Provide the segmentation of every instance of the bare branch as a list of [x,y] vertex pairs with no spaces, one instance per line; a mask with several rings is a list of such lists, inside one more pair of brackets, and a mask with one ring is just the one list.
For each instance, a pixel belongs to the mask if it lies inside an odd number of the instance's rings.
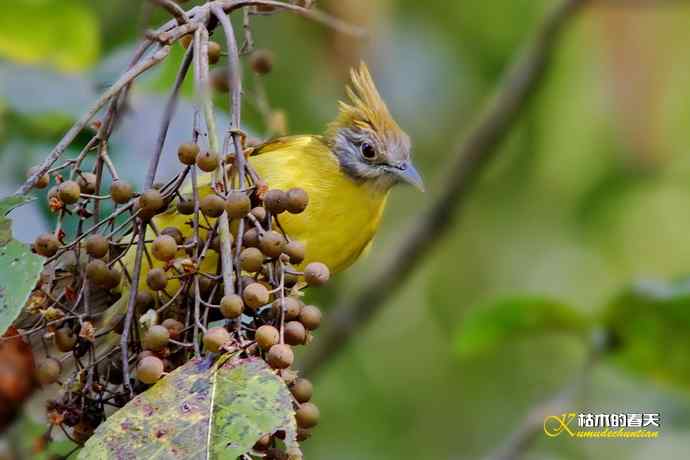
[[548,15],[527,48],[516,57],[493,98],[480,115],[477,123],[458,148],[454,162],[449,169],[449,174],[441,190],[441,194],[423,215],[419,216],[397,250],[377,274],[352,298],[336,305],[328,323],[328,327],[321,332],[313,349],[304,359],[303,369],[306,374],[313,374],[342,350],[355,333],[359,331],[404,283],[421,261],[452,227],[459,215],[461,206],[467,199],[481,173],[495,154],[497,148],[509,133],[514,122],[526,107],[539,83],[544,76],[548,61],[557,44],[558,38],[564,27],[587,0],[564,0]]
[[171,0],[149,0],[154,4],[159,6],[163,8],[171,14],[176,20],[179,25],[189,22],[189,20],[184,10],[177,4]]

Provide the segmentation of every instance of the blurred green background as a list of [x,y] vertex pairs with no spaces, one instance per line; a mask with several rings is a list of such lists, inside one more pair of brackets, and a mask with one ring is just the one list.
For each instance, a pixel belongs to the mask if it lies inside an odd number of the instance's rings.
[[[677,459],[690,452],[690,338],[690,297],[684,285],[662,283],[690,272],[690,86],[690,6],[686,1],[622,1],[590,6],[569,25],[543,83],[469,201],[459,225],[420,262],[415,274],[341,355],[323,368],[316,382],[316,401],[322,409],[322,424],[305,447],[306,459],[471,459],[487,457],[516,431],[530,410],[570,384],[585,361],[587,334],[535,320],[495,345],[468,355],[458,351],[468,317],[503,302],[529,312],[532,304],[556,303],[590,318],[602,317],[623,342],[623,351],[595,365],[584,398],[568,408],[596,412],[661,412],[662,436],[652,441],[547,439],[539,430],[524,459]],[[405,187],[394,191],[373,251],[319,296],[324,308],[357,289],[396,246],[406,226],[435,198],[450,156],[512,57],[556,0],[319,0],[318,6],[368,29],[369,39],[360,42],[294,16],[282,15],[254,18],[256,44],[275,52],[274,72],[263,78],[272,108],[285,111],[290,133],[319,133],[335,113],[349,67],[364,58],[369,64],[394,115],[413,138],[415,160],[427,181],[426,195]],[[122,71],[144,26],[160,24],[166,15],[149,10],[141,0],[15,0],[3,6],[0,22],[0,192],[11,193],[23,179],[25,170],[44,156],[74,120]],[[123,175],[135,183],[143,183],[143,165],[154,145],[165,99],[182,53],[178,45],[171,60],[143,77],[133,90],[128,112],[117,130],[111,152]],[[161,176],[174,172],[174,146],[191,135],[192,103],[190,84],[173,124]],[[28,242],[50,225],[49,214],[37,203],[14,212],[15,235]],[[255,106],[245,105],[245,128],[260,134],[265,129]],[[219,95],[217,103],[225,111],[228,102]],[[643,291],[641,302],[629,300]]]

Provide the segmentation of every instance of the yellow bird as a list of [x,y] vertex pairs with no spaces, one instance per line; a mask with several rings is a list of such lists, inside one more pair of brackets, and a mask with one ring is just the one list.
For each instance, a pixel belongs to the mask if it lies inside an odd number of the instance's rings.
[[[284,190],[299,186],[309,194],[309,204],[303,214],[281,214],[280,223],[290,238],[302,242],[307,250],[303,265],[315,260],[326,264],[333,273],[342,271],[356,261],[371,242],[379,226],[389,192],[397,183],[408,183],[423,191],[423,181],[410,159],[410,139],[394,120],[379,93],[366,66],[363,62],[359,69],[351,71],[351,82],[347,89],[348,102],[339,102],[339,115],[328,127],[324,135],[300,135],[284,137],[272,140],[254,149],[248,160],[269,187]],[[152,219],[158,229],[172,226],[181,230],[186,238],[192,235],[189,217],[177,213],[174,208]],[[218,261],[212,251],[205,258],[200,270],[214,272]],[[199,189],[202,196],[210,192],[211,173],[199,178]],[[148,265],[145,261],[140,282],[140,289],[148,290],[145,282]],[[179,282],[171,280],[166,289],[172,296],[179,287]],[[134,251],[130,250],[123,262],[131,268],[134,264]],[[149,229],[147,240],[155,237]],[[154,261],[154,266],[163,266],[162,262]],[[126,305],[125,294],[119,303]]]

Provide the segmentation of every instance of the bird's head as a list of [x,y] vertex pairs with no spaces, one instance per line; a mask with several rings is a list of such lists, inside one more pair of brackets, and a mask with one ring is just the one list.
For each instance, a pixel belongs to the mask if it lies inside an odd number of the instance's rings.
[[326,138],[332,150],[337,157],[344,172],[357,182],[367,183],[380,190],[387,190],[397,183],[404,182],[424,191],[423,181],[411,161],[411,148],[409,136],[400,128],[390,114],[375,85],[366,65],[362,63],[359,69],[351,70],[351,83],[346,89],[349,102],[339,102],[339,115],[328,127]]

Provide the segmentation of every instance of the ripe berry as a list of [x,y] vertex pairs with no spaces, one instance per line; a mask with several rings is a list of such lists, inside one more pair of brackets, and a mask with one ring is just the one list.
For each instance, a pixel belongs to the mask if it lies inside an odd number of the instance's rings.
[[71,328],[66,326],[59,329],[55,332],[54,338],[56,347],[62,352],[67,352],[71,351],[74,347],[77,341],[77,336]]
[[167,346],[170,338],[170,334],[168,329],[161,325],[152,325],[145,333],[142,340],[142,346],[146,349],[154,351],[158,351]]
[[118,287],[120,283],[122,275],[121,272],[113,268],[109,268],[107,274],[105,278],[100,285],[102,287],[109,290],[114,289]]
[[320,326],[322,315],[321,311],[315,306],[311,305],[307,305],[302,308],[300,313],[299,320],[308,330],[315,330]]
[[233,319],[239,317],[242,313],[244,308],[244,304],[241,297],[235,294],[233,294],[226,296],[222,297],[220,304],[220,311],[224,318]]
[[135,301],[135,306],[138,312],[143,313],[148,309],[154,304],[154,299],[152,295],[149,291],[143,290],[138,290]]
[[268,303],[269,299],[269,293],[265,286],[259,283],[251,283],[244,289],[243,294],[243,299],[246,306],[254,310]]
[[53,234],[49,233],[45,233],[38,236],[34,243],[34,250],[40,255],[46,257],[51,257],[56,254],[60,246],[60,243],[57,237]]
[[296,240],[292,240],[286,245],[284,249],[285,253],[289,256],[290,263],[295,264],[299,264],[304,260],[306,253],[306,249],[304,244]]
[[305,281],[310,285],[314,286],[318,286],[322,285],[328,281],[330,277],[330,271],[326,265],[322,263],[318,262],[312,262],[305,267],[304,274]]
[[46,385],[54,383],[58,380],[62,369],[59,361],[53,358],[47,357],[38,363],[36,368],[35,373],[37,379],[41,384]]
[[174,227],[166,227],[162,230],[161,231],[161,235],[167,235],[173,238],[176,244],[180,245],[184,243],[184,237],[182,233],[178,228]]
[[[290,321],[296,319],[299,317],[302,307],[302,303],[299,299],[289,296],[284,298],[283,306],[285,311],[285,320]],[[278,304],[281,301],[277,301]]]
[[305,343],[307,335],[306,329],[302,323],[298,321],[290,321],[285,324],[284,333],[284,338],[286,343],[290,345],[302,345]]
[[259,247],[263,253],[270,257],[277,257],[281,254],[285,247],[285,239],[281,233],[271,230],[264,233],[260,235],[259,240]]
[[305,403],[309,401],[312,397],[313,393],[313,387],[312,383],[308,380],[304,378],[298,378],[289,388],[291,392],[295,398],[299,403]]
[[301,428],[311,428],[317,425],[320,417],[320,412],[318,408],[315,404],[308,402],[302,403],[295,413],[295,417],[298,425]]
[[276,369],[284,369],[290,367],[294,361],[294,354],[290,346],[285,344],[276,344],[270,348],[266,356],[266,360],[270,366]]
[[197,144],[191,143],[184,143],[179,146],[178,151],[178,158],[180,162],[186,165],[193,165],[196,161],[197,156],[199,153],[199,148]]
[[177,250],[177,243],[172,236],[160,234],[153,242],[151,248],[153,256],[157,259],[161,261],[167,261],[172,260],[176,256]]
[[168,330],[170,338],[175,339],[179,338],[184,330],[185,327],[183,323],[173,318],[169,318],[165,320],[160,324]]
[[210,74],[211,85],[213,89],[221,93],[228,93],[230,88],[229,83],[227,69],[214,69]]
[[168,279],[167,275],[163,269],[159,268],[155,268],[150,270],[147,274],[146,282],[148,287],[153,290],[156,291],[164,290],[167,285]]
[[[49,185],[50,181],[50,175],[46,173],[39,177],[33,187],[37,189],[44,189]],[[40,167],[36,166],[29,169],[27,173],[27,178],[31,177],[35,173],[39,171]]]
[[283,212],[287,209],[287,197],[286,193],[281,190],[276,189],[272,189],[267,192],[264,197],[264,202],[265,208],[269,211],[274,214],[279,214]]
[[96,186],[97,178],[96,174],[88,172],[82,172],[78,179],[78,183],[82,192],[88,194],[92,194],[96,192]]
[[86,273],[87,279],[96,285],[101,286],[108,282],[108,279],[110,275],[109,271],[110,271],[109,267],[107,266],[105,262],[99,259],[94,259],[89,262],[86,267]]
[[220,59],[222,50],[220,45],[216,42],[212,41],[208,41],[208,60],[210,65],[216,64]]
[[162,360],[155,356],[147,356],[142,359],[139,362],[136,369],[136,376],[139,381],[146,384],[152,384],[157,382],[162,377],[164,370],[164,364]]
[[273,54],[270,50],[262,49],[256,49],[250,56],[250,64],[253,70],[258,74],[264,75],[268,73],[272,70],[273,60]]
[[261,206],[257,206],[257,207],[252,208],[251,213],[258,221],[262,222],[266,219],[267,213],[266,209],[265,208]]
[[256,330],[255,336],[255,340],[261,349],[268,350],[275,345],[280,341],[280,334],[278,330],[274,327],[269,325],[263,325]]
[[293,214],[298,214],[304,211],[308,205],[309,199],[307,194],[305,190],[301,188],[292,188],[287,191],[287,211]]
[[216,352],[220,350],[223,345],[231,340],[230,334],[224,327],[220,327],[209,328],[203,338],[203,343],[206,350],[212,352]]
[[66,204],[71,204],[75,203],[79,200],[81,191],[79,184],[76,181],[70,180],[60,183],[58,189],[58,193],[60,200]]
[[249,198],[245,193],[237,191],[231,191],[228,195],[225,201],[225,208],[229,216],[233,218],[241,218],[247,215],[251,208],[251,202]]
[[245,271],[253,273],[258,272],[262,267],[264,259],[264,255],[259,249],[251,247],[247,247],[241,251],[239,258],[241,268]]
[[112,199],[114,203],[120,204],[124,204],[128,202],[133,195],[133,189],[130,183],[122,180],[116,180],[111,184],[110,193]]
[[197,155],[196,162],[197,166],[204,172],[211,172],[218,168],[219,162],[219,156],[214,152],[207,151],[205,152],[201,152]]
[[259,235],[258,231],[254,226],[245,232],[243,236],[243,245],[246,247],[259,247]]
[[207,216],[211,218],[216,218],[220,216],[223,212],[225,208],[225,202],[222,198],[217,195],[211,193],[203,197],[200,201],[200,210]]
[[189,215],[193,214],[195,210],[194,207],[194,201],[190,199],[180,199],[177,203],[177,210],[180,214],[185,215]]
[[163,208],[164,202],[163,197],[160,191],[156,189],[149,189],[142,194],[139,198],[139,205],[143,212],[147,214],[155,214]]
[[95,258],[101,258],[105,256],[108,252],[109,248],[109,243],[107,239],[102,235],[98,234],[93,234],[87,238],[86,243],[86,250],[89,255]]

